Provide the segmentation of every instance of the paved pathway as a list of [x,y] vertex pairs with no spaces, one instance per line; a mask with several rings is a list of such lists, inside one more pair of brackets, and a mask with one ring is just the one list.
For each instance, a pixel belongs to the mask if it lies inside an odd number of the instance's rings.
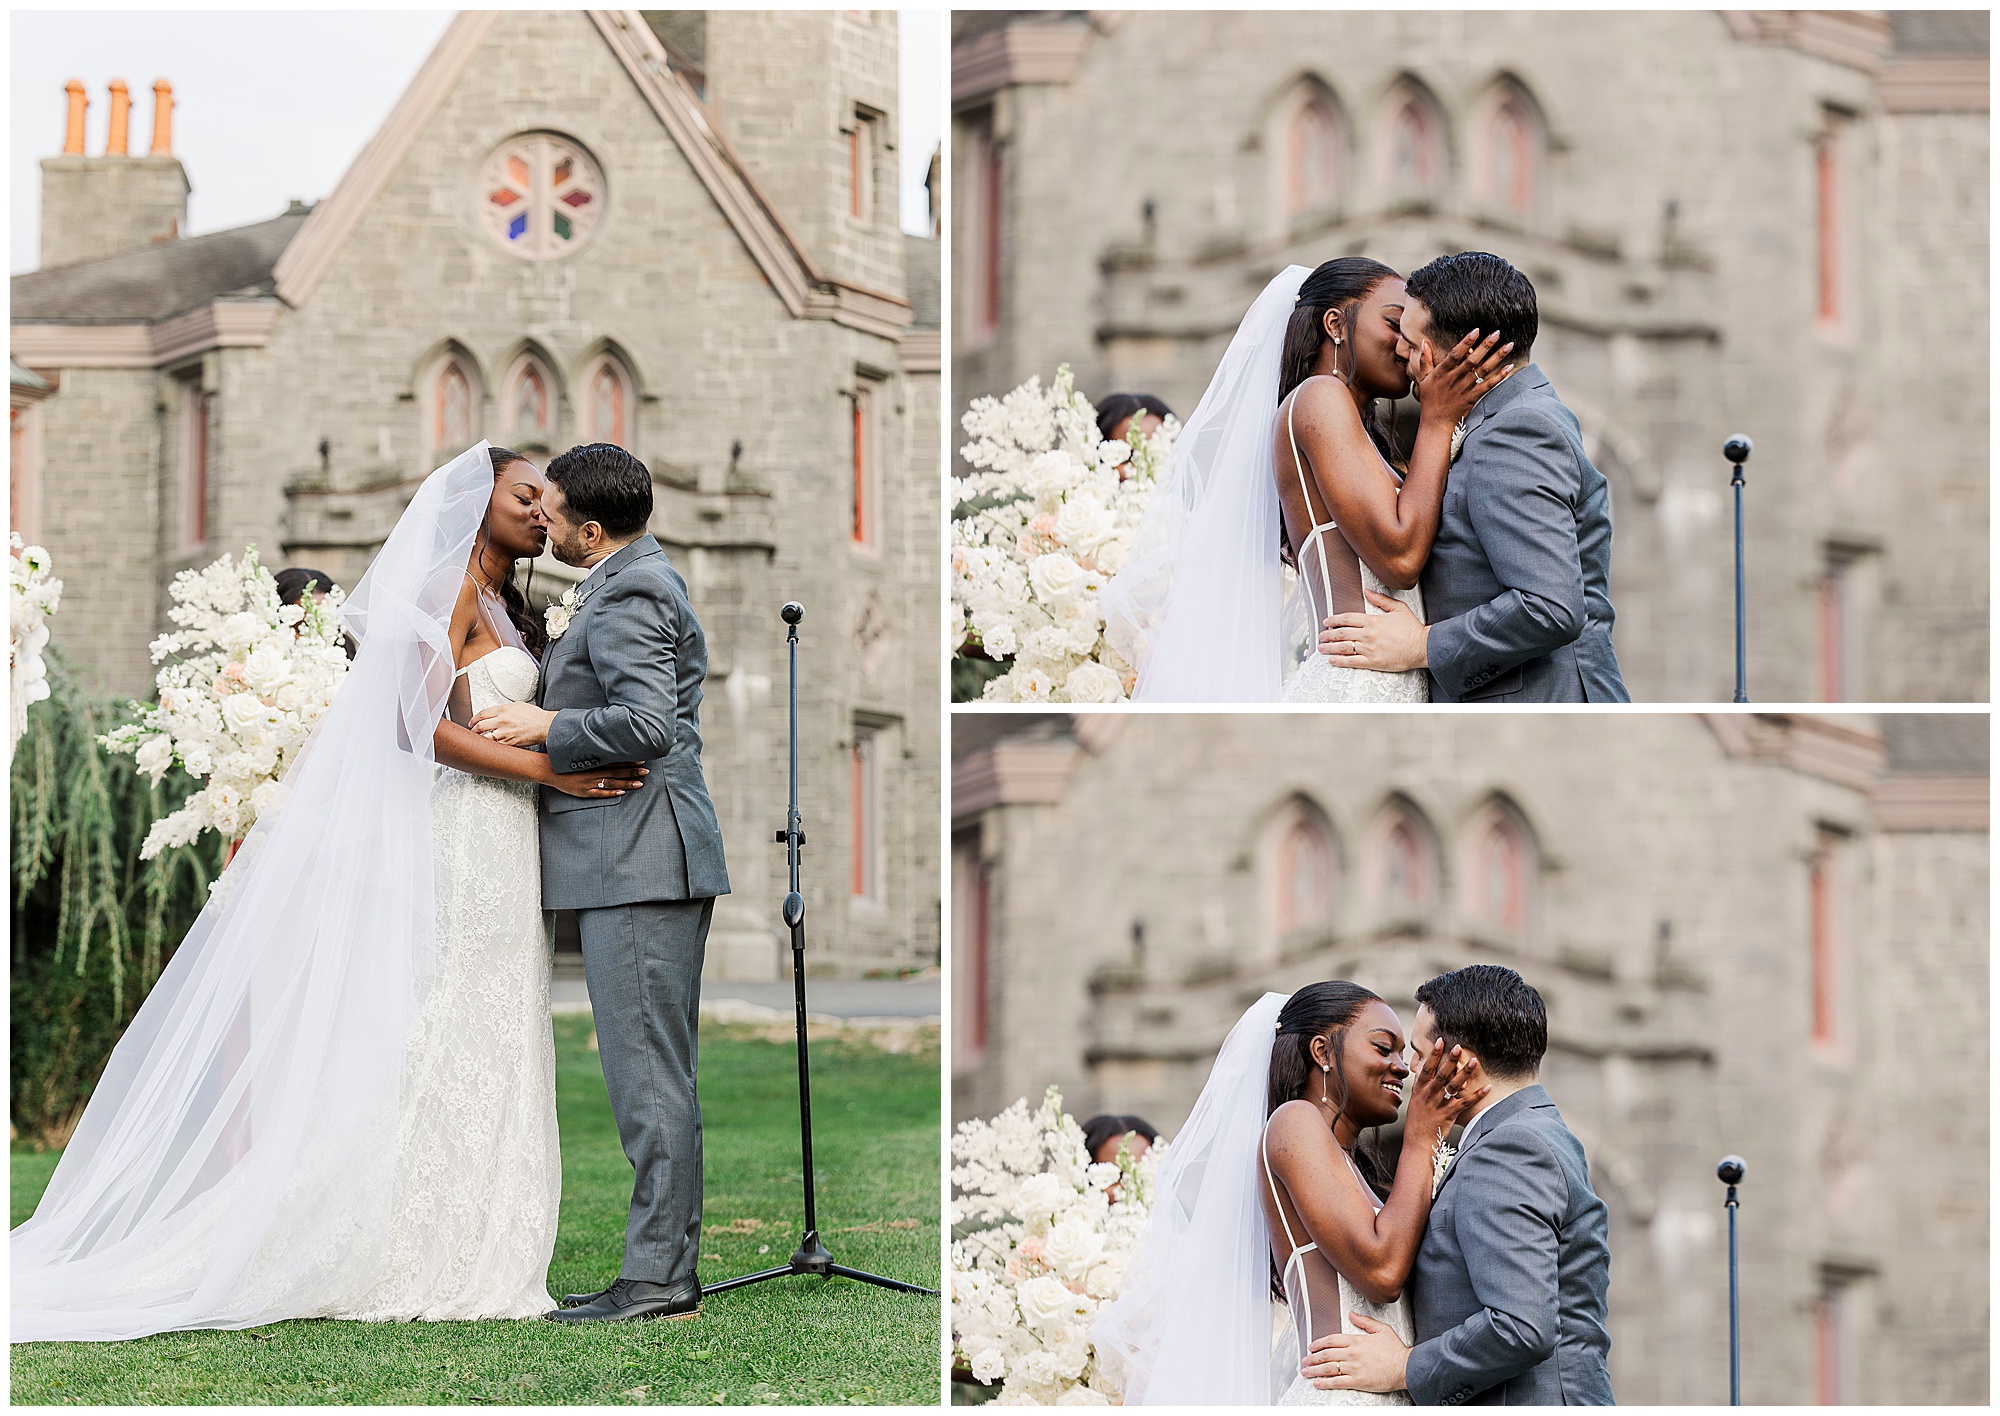
[[[940,985],[937,979],[896,980],[866,979],[857,980],[809,979],[807,990],[808,1015],[850,1021],[858,1019],[892,1019],[936,1023],[940,1017]],[[768,1014],[775,1020],[790,1020],[794,1013],[794,991],[791,982],[735,982],[704,980],[701,991],[704,1011],[746,1020]],[[589,1012],[589,1001],[583,978],[559,976],[554,981],[554,1012],[562,1013]]]

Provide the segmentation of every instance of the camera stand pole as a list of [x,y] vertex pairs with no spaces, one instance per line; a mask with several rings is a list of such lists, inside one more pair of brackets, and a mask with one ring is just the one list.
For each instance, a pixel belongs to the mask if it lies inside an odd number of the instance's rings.
[[788,627],[787,640],[790,663],[789,718],[789,798],[786,828],[776,833],[776,840],[788,846],[789,890],[783,904],[783,918],[790,931],[795,991],[795,1017],[803,1173],[804,1231],[798,1248],[786,1264],[702,1286],[703,1297],[768,1280],[798,1274],[842,1277],[898,1291],[935,1297],[938,1291],[843,1266],[834,1261],[817,1231],[809,1082],[804,929],[805,905],[800,889],[803,835],[798,786],[798,627],[805,611],[799,602],[787,602],[780,612]]

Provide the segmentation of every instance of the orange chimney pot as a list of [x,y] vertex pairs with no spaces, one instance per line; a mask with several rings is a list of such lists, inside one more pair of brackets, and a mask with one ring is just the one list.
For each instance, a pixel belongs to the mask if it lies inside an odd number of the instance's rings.
[[130,97],[128,86],[122,79],[114,79],[109,83],[110,109],[106,155],[128,155],[128,136]]
[[64,155],[83,155],[84,149],[85,115],[89,104],[84,87],[80,80],[72,79],[65,86],[67,101],[66,135],[63,151]]
[[171,84],[163,78],[154,84],[155,107],[151,154],[155,156],[171,156],[171,122],[174,103]]

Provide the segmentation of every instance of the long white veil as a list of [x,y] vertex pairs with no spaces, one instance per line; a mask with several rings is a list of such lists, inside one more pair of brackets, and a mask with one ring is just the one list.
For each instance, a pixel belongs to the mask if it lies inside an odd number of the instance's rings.
[[1126,1271],[1121,1295],[1102,1311],[1091,1333],[1100,1360],[1123,1379],[1125,1405],[1271,1405],[1274,1398],[1269,1277],[1271,1252],[1258,1175],[1258,1144],[1263,1129],[1270,1063],[1277,1022],[1288,995],[1267,992],[1246,1012],[1228,1035],[1192,1112],[1169,1146],[1156,1180],[1152,1211]]
[[343,611],[361,647],[344,683],[289,775],[284,805],[260,819],[118,1045],[33,1217],[11,1233],[12,1341],[125,1339],[184,1327],[237,1328],[334,1311],[378,1281],[387,1242],[406,1028],[435,955],[431,838],[432,738],[454,679],[449,620],[495,482],[484,441],[426,479]]
[[1134,700],[1166,702],[1277,701],[1281,695],[1286,662],[1279,515],[1272,450],[1285,329],[1310,268],[1294,265],[1270,280],[1241,322],[1205,392],[1172,448],[1166,475],[1147,506],[1125,565],[1101,594],[1107,642],[1138,670]]

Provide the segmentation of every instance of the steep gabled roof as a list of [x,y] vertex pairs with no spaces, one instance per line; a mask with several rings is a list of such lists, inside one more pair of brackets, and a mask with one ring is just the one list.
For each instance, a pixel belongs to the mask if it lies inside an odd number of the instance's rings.
[[[665,50],[638,11],[585,11],[679,148],[787,309],[795,317],[828,319],[893,339],[909,322],[909,304],[892,296],[823,278],[707,115],[685,80],[670,67]],[[455,88],[499,15],[496,11],[458,13],[407,90],[328,199],[322,201],[273,269],[276,295],[295,308],[307,301],[423,130]]]
[[12,320],[74,324],[151,322],[166,319],[228,295],[269,295],[275,264],[309,218],[302,209],[263,222],[214,233],[147,245],[91,260],[13,276],[9,282]]

